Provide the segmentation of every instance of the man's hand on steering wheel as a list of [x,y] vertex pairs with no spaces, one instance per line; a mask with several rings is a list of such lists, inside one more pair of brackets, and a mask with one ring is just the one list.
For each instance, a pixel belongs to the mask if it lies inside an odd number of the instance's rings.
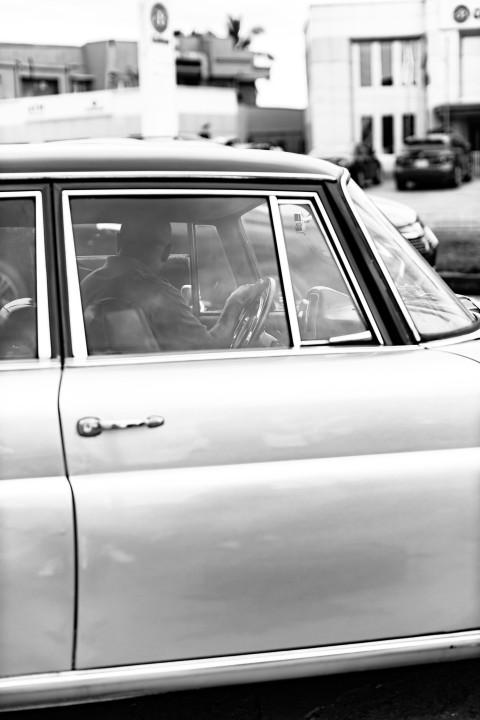
[[253,284],[240,286],[230,297],[227,301],[225,308],[238,305],[238,318],[232,335],[231,348],[246,347],[252,345],[261,335],[275,296],[277,284],[273,277],[263,277]]

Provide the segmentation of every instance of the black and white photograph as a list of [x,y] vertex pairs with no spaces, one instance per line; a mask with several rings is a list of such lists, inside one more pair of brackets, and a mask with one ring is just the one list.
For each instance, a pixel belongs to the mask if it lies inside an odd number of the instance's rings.
[[480,720],[480,0],[299,0],[291,4],[252,0],[0,0],[0,720]]

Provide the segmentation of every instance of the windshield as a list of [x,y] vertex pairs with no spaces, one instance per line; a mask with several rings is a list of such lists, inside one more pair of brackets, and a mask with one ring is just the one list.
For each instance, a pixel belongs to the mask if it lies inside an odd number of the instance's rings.
[[419,334],[423,340],[439,338],[465,331],[471,330],[476,323],[476,318],[461,302],[441,278],[410,244],[402,236],[352,179],[346,187],[356,209],[380,255]]

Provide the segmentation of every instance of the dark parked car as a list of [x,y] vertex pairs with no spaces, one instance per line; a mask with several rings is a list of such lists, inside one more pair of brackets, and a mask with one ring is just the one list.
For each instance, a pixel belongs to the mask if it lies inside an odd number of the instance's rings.
[[459,299],[342,168],[298,154],[221,148],[189,142],[154,144],[129,142],[0,146],[0,258],[18,272],[0,312],[0,711],[205,687],[466,658],[480,655],[479,551],[480,537],[480,316],[473,302]]
[[327,160],[348,169],[351,175],[358,185],[363,188],[368,184],[379,185],[382,180],[382,166],[374,150],[366,143],[361,142],[355,145],[350,149],[332,154],[326,153],[314,148],[308,153],[312,157]]
[[460,135],[456,133],[442,133],[432,132],[423,137],[412,136],[406,137],[404,148],[395,160],[394,176],[397,188],[401,190],[406,189],[408,183],[421,184],[438,184],[457,187],[463,182],[471,180],[473,164],[470,144]]

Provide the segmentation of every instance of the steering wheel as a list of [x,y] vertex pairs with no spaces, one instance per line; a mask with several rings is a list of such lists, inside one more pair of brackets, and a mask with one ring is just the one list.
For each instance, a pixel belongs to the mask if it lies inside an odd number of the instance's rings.
[[273,277],[268,276],[260,279],[258,282],[258,289],[254,296],[242,310],[240,314],[232,336],[231,348],[242,348],[251,346],[261,333],[271,308],[275,296],[277,283]]

